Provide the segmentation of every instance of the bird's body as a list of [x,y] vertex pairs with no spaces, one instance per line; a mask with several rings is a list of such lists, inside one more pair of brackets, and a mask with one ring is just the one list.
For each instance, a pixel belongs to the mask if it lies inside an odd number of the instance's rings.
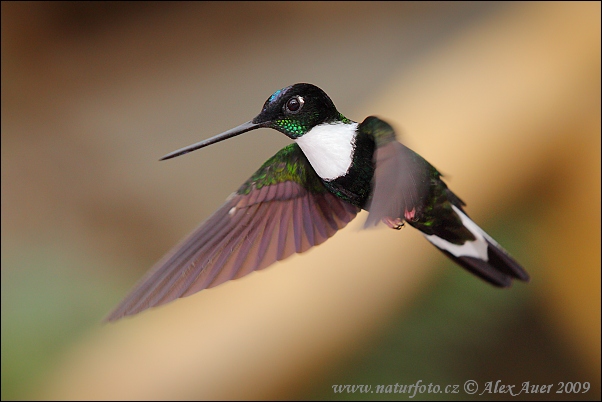
[[446,186],[437,170],[419,155],[398,142],[391,126],[376,117],[369,117],[359,124],[348,119],[338,112],[329,97],[320,89],[310,84],[297,84],[277,91],[266,101],[261,113],[251,121],[219,135],[168,155],[162,159],[168,159],[260,127],[274,128],[295,140],[271,158],[227,200],[225,204],[151,269],[130,294],[107,318],[112,321],[245,275],[323,242],[353,219],[361,209],[370,211],[364,227],[372,226],[382,221],[392,228],[400,229],[405,222],[421,231],[432,244],[457,263],[488,282],[501,287],[510,286],[512,279],[529,280],[528,275],[516,261],[466,215],[463,209],[464,203]]

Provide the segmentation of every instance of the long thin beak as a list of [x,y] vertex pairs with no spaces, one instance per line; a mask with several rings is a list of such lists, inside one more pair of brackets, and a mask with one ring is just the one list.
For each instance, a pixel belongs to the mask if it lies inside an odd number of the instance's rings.
[[201,141],[197,143],[180,149],[163,156],[160,160],[164,160],[173,158],[196,150],[201,148],[233,137],[264,126],[261,124],[254,123],[251,121],[249,121],[229,130],[205,140]]

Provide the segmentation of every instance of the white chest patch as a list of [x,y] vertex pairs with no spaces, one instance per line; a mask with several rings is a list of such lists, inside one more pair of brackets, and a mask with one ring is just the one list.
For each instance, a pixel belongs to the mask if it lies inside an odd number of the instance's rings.
[[294,141],[299,145],[317,174],[323,179],[332,180],[337,178],[346,174],[350,167],[352,162],[356,132],[358,124],[354,123],[347,124],[338,122],[340,123],[318,125],[302,136]]

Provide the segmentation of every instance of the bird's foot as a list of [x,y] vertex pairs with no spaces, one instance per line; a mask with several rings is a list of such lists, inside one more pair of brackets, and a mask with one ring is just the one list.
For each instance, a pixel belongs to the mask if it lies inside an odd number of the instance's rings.
[[410,221],[417,221],[416,210],[415,208],[411,208],[413,209],[409,211],[407,210],[405,210],[404,214],[405,220]]
[[397,230],[401,230],[405,225],[404,220],[400,218],[394,218],[386,217],[381,220],[386,224],[386,225],[393,229]]

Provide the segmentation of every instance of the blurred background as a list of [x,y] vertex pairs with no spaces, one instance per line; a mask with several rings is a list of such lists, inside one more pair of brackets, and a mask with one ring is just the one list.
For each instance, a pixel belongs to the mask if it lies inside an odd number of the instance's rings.
[[[518,400],[600,400],[600,75],[600,3],[124,3],[2,2],[1,204],[2,212],[1,331],[2,399],[409,399],[408,394],[334,394],[333,385],[453,384],[460,384],[459,394],[416,394],[415,399],[508,399],[505,394],[480,394],[486,383],[554,385],[550,394],[520,394]],[[109,325],[100,322],[153,263],[208,216],[269,157],[291,141],[279,133],[262,129],[167,162],[157,162],[162,155],[250,120],[275,90],[299,82],[310,82],[324,88],[344,115],[359,122],[372,113],[392,123],[400,139],[442,171],[449,186],[468,204],[467,212],[525,266],[533,280],[506,290],[495,289],[452,264],[414,230],[362,229],[365,213],[323,245],[244,278]],[[556,394],[561,382],[590,383],[589,392]],[[476,380],[481,390],[472,397],[461,390],[465,380]]]

